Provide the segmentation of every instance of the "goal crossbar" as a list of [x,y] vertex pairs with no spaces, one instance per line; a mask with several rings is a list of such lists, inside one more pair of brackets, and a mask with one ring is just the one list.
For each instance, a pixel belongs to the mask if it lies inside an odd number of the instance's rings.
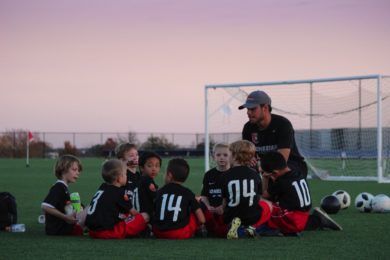
[[[371,75],[344,77],[323,78],[315,79],[293,80],[278,81],[256,82],[221,84],[209,84],[205,86],[205,130],[205,136],[204,140],[205,148],[204,154],[205,162],[205,171],[209,170],[210,166],[210,142],[209,115],[209,108],[208,91],[212,89],[234,88],[257,87],[280,86],[286,85],[307,84],[311,86],[314,84],[322,83],[363,80],[376,80],[376,110],[377,112],[376,117],[377,125],[376,123],[377,141],[377,177],[357,177],[356,180],[360,179],[363,180],[376,180],[379,182],[390,182],[390,178],[384,178],[383,169],[383,164],[382,155],[383,151],[382,128],[382,103],[381,80],[385,78],[390,78],[390,76],[377,74]],[[342,178],[339,178],[347,180],[354,179],[346,176]],[[334,179],[330,175],[329,180]]]

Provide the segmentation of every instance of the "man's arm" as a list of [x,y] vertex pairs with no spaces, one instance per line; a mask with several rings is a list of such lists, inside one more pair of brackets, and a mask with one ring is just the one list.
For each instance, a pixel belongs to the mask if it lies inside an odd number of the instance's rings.
[[286,161],[288,161],[288,160],[291,150],[290,148],[281,148],[283,149],[278,149],[277,151],[282,154]]

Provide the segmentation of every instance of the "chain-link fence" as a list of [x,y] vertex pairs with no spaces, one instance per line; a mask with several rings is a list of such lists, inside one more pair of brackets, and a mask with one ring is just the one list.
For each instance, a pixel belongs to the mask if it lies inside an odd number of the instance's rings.
[[[204,154],[204,133],[140,133],[128,132],[129,133],[118,132],[32,132],[33,140],[29,142],[29,151],[31,157],[55,157],[62,153],[73,153],[82,156],[108,156],[112,155],[116,146],[121,143],[126,142],[130,142],[136,144],[140,150],[154,150],[168,155],[179,154],[201,156]],[[0,157],[7,158],[17,158],[25,156],[28,139],[28,131],[20,130],[14,130],[12,131],[0,132]],[[222,134],[213,134],[210,139],[211,144],[218,142],[228,142],[240,139],[241,133],[224,133]]]

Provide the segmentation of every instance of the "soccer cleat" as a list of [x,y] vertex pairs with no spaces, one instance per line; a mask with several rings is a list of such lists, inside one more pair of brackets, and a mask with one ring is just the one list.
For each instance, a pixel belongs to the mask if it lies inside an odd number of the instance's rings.
[[256,230],[253,226],[249,226],[245,228],[245,232],[247,237],[251,238],[255,238],[257,237]]
[[241,222],[240,218],[237,217],[233,219],[231,223],[231,226],[227,234],[227,239],[238,239],[238,233],[237,231],[240,226],[241,226]]
[[321,225],[319,226],[322,228],[328,228],[334,230],[341,231],[342,229],[343,228],[326,213],[319,208],[320,207],[315,207],[313,211],[313,216],[317,216],[320,220]]

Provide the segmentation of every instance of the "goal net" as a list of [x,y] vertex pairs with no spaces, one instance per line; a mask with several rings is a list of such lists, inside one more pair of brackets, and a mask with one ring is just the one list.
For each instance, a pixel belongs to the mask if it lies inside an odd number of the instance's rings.
[[211,145],[218,142],[225,142],[230,143],[241,139],[241,133],[243,126],[248,120],[245,110],[238,110],[238,106],[244,103],[248,94],[253,91],[260,90],[267,92],[272,100],[272,113],[284,116],[290,120],[294,126],[296,142],[309,167],[309,171],[312,177],[328,180],[374,180],[380,182],[390,182],[390,167],[388,163],[390,155],[390,77],[377,75],[322,79],[270,82],[215,85],[206,85],[205,93],[205,170],[209,169],[212,163],[209,156]]

